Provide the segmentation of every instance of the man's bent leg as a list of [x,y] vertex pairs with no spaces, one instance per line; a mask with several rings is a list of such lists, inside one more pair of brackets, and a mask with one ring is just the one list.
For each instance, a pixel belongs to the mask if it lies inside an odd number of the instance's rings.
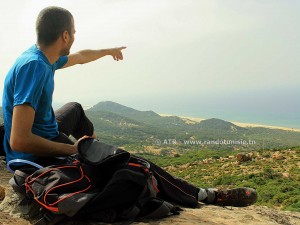
[[[66,104],[55,112],[56,119],[58,124],[59,135],[52,139],[52,141],[57,142],[69,144],[73,144],[75,143],[67,136],[71,135],[77,139],[78,139],[85,135],[92,136],[94,131],[93,125],[90,121],[86,116],[82,107],[79,103],[71,102]],[[46,166],[59,164],[64,160],[60,158],[50,157],[39,157],[36,161],[39,165]]]
[[91,122],[86,116],[84,111],[82,107],[79,103],[73,102],[71,102],[66,104],[57,110],[55,112],[56,119],[58,124],[58,127],[59,131],[67,135],[67,136],[71,135],[77,139],[78,139],[85,135],[89,136],[93,136],[94,132],[94,128],[92,123]]
[[161,198],[172,201],[184,206],[192,207],[196,207],[199,201],[208,204],[212,204],[226,206],[231,206],[242,207],[251,205],[255,203],[257,199],[257,193],[254,189],[245,187],[229,189],[225,189],[209,188],[207,189],[199,188],[191,184],[186,181],[179,178],[173,176],[158,166],[148,160],[154,175],[157,180],[158,184],[159,194]]

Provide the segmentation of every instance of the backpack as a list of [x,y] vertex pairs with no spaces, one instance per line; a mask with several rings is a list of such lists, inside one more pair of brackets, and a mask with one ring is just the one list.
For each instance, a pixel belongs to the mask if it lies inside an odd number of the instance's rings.
[[180,208],[172,204],[157,197],[158,190],[156,180],[153,175],[148,162],[132,155],[125,151],[90,138],[81,140],[78,144],[78,149],[79,153],[62,160],[59,164],[46,167],[39,169],[32,173],[32,168],[15,171],[14,176],[11,181],[14,190],[27,196],[26,199],[34,200],[42,210],[42,214],[35,225],[44,225],[55,224],[63,219],[72,218],[90,219],[98,221],[107,222],[129,221],[129,222],[152,219],[159,219],[174,214],[179,214]]

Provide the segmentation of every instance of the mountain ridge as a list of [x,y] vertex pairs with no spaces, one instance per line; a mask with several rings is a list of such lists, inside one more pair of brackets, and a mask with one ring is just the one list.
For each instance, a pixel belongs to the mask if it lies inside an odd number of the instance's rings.
[[[182,119],[186,122],[189,121],[194,121],[191,123],[200,123],[201,121],[208,120],[218,120],[225,121],[231,123],[231,126],[243,128],[252,127],[258,127],[274,129],[289,130],[293,131],[300,132],[300,130],[288,127],[284,127],[275,125],[268,125],[252,123],[234,121],[230,121],[218,118],[207,118],[209,119],[198,118],[187,116],[177,115],[171,114],[157,113],[151,110],[147,110],[145,111],[139,110],[111,101],[101,101],[96,104],[90,108],[85,111],[89,111],[91,110],[96,111],[108,111],[116,113],[133,119],[137,119],[137,118],[133,116],[129,116],[125,113],[131,110],[132,112],[129,114],[135,114],[137,113],[141,115],[143,114],[145,115],[149,115],[155,117],[155,118],[164,117],[170,118],[174,120],[174,118],[179,119],[177,118]],[[118,109],[118,107],[123,108],[122,110]]]
[[[227,121],[215,118],[207,119],[193,123],[189,123],[186,119],[176,116],[162,116],[152,111],[141,111],[110,101],[100,102],[85,112],[94,124],[96,134],[104,141],[118,145],[131,144],[142,146],[147,145],[153,145],[156,140],[161,140],[172,139],[177,140],[178,145],[186,149],[188,147],[181,144],[187,140],[219,140],[223,139],[230,140],[255,140],[256,146],[249,146],[243,145],[239,146],[231,144],[227,146],[223,145],[205,146],[201,145],[195,146],[187,146],[190,148],[200,148],[207,147],[220,149],[224,149],[265,148],[291,147],[300,145],[300,132],[287,131],[276,129],[271,129],[260,127],[241,127]],[[171,146],[175,148],[178,146]]]
[[[192,149],[203,149],[207,148],[214,149],[229,149],[234,150],[268,148],[286,148],[300,146],[300,132],[277,129],[271,129],[263,127],[241,127],[231,122],[215,118],[206,119],[199,122],[191,123],[182,117],[174,116],[162,116],[152,111],[141,111],[110,101],[106,101],[98,103],[89,109],[85,110],[87,117],[91,120],[94,125],[96,135],[104,142],[120,146],[129,145],[133,145],[137,148],[143,149],[143,146],[150,146],[157,145],[157,140],[165,144],[170,142],[164,140],[175,140],[176,145],[163,145],[159,147],[171,147],[177,151]],[[219,144],[209,145],[206,143],[220,143],[220,140],[233,140],[230,145]],[[238,145],[233,143],[249,143],[249,140],[254,140],[253,145],[243,144]],[[206,144],[198,144],[202,142]]]
[[[186,123],[181,117],[175,116],[171,116],[165,117],[161,116],[153,111],[149,110],[150,111],[142,111],[131,108],[112,101],[104,101],[98,103],[86,111],[88,112],[91,111],[105,111],[113,113],[132,119],[139,121],[146,122],[148,121],[160,123],[163,121],[168,121],[168,123],[178,124],[179,123],[181,124]],[[212,119],[208,119],[201,121],[199,127],[204,128],[209,128],[213,129],[217,127],[221,128],[220,127],[220,125],[227,128],[240,128],[240,127],[230,122],[216,118],[210,118]]]
[[118,114],[122,115],[126,115],[131,117],[136,116],[140,116],[138,115],[142,114],[154,117],[159,117],[161,116],[151,110],[147,111],[143,111],[137,110],[127,106],[111,101],[102,101],[93,106],[89,109],[86,111],[105,111],[118,112]]

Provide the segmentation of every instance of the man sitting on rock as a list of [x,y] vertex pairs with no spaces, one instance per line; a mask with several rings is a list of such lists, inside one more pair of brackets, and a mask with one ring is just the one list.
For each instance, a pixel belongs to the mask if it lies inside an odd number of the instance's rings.
[[[57,163],[56,157],[61,156],[65,157],[77,153],[77,142],[73,143],[67,136],[71,135],[79,140],[88,136],[95,137],[93,125],[86,116],[81,105],[77,103],[68,103],[54,113],[52,106],[52,99],[54,88],[54,74],[56,70],[79,64],[84,64],[108,55],[112,56],[115,61],[123,60],[122,50],[127,47],[122,47],[99,50],[83,50],[70,55],[70,49],[74,41],[75,29],[73,16],[68,10],[58,7],[47,7],[39,13],[36,23],[37,43],[32,46],[19,57],[6,76],[3,93],[3,114],[5,130],[4,147],[7,162],[16,159],[28,160],[45,166]],[[245,206],[253,204],[257,198],[256,190],[249,188],[239,188],[223,190],[198,188],[183,180],[174,177],[153,163],[149,162],[157,180],[162,197],[184,206],[195,207],[199,201],[209,204],[240,206]],[[18,163],[13,166],[15,170],[23,165]]]

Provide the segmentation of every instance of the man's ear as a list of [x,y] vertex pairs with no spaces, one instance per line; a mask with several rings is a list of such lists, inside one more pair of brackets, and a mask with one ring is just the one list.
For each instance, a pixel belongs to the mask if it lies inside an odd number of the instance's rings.
[[68,41],[69,37],[69,33],[66,29],[62,34],[63,41],[66,42]]

